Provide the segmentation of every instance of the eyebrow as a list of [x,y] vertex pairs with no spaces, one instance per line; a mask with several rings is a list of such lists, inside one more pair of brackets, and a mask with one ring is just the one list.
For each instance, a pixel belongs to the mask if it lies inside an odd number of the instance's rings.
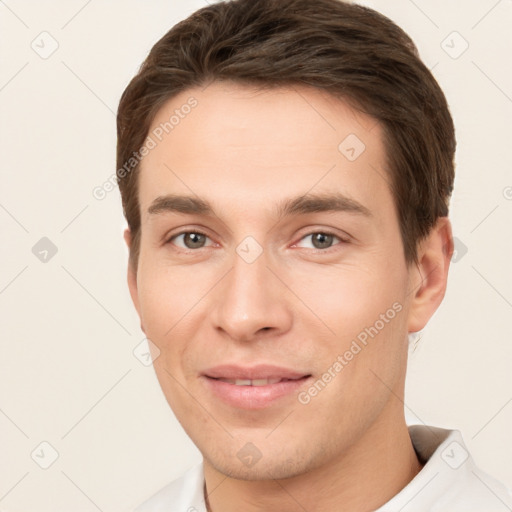
[[[287,199],[277,206],[276,213],[279,218],[288,216],[320,212],[346,212],[359,214],[368,217],[372,216],[371,211],[359,202],[340,193],[330,193],[326,194],[309,194],[289,199]],[[176,195],[171,194],[163,196],[157,197],[151,204],[148,209],[148,213],[152,215],[159,214],[167,212],[171,213],[194,214],[209,216],[215,216],[214,210],[211,204],[207,201],[198,197],[183,195]]]

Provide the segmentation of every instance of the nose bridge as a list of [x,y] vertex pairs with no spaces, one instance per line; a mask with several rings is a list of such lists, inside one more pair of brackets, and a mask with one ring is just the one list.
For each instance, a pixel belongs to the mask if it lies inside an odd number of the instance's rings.
[[273,329],[280,332],[287,330],[291,324],[291,311],[286,302],[286,294],[282,285],[275,277],[268,267],[270,259],[262,248],[258,250],[249,241],[240,243],[232,259],[233,265],[231,271],[227,274],[219,291],[213,318],[216,327],[221,329],[235,339],[242,340],[248,340],[254,337],[259,331]]

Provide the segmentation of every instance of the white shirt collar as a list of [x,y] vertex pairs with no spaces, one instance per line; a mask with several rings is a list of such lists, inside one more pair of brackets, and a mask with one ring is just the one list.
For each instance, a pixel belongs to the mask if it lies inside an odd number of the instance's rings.
[[[512,492],[500,483],[476,467],[466,447],[459,431],[419,425],[409,426],[409,433],[414,447],[420,459],[425,465],[412,481],[394,497],[374,512],[501,512],[512,511]],[[165,487],[135,510],[135,512],[206,512],[203,493],[204,478],[203,465],[199,464],[188,471],[180,478]]]

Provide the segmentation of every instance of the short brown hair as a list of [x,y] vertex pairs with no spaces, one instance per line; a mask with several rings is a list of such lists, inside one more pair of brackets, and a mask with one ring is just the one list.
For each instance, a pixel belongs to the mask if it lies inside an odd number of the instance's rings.
[[[455,142],[454,127],[444,94],[429,70],[420,59],[415,45],[406,33],[386,17],[366,7],[337,0],[233,0],[213,4],[199,10],[176,25],[156,43],[121,97],[117,117],[117,172],[124,213],[132,234],[130,261],[136,270],[140,245],[140,211],[137,180],[139,162],[131,156],[143,145],[154,117],[165,101],[193,86],[204,86],[215,79],[268,88],[291,85],[310,86],[327,91],[378,120],[382,124],[387,157],[386,167],[398,215],[406,262],[417,262],[417,243],[428,234],[438,218],[448,215],[448,204],[453,187]],[[134,161],[128,171],[125,164]]]

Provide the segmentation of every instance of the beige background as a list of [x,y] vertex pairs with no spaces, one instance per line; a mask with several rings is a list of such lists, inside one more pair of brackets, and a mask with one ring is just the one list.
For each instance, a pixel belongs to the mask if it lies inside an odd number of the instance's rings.
[[[0,367],[0,509],[8,511],[126,511],[201,459],[198,452],[179,427],[163,397],[151,367],[144,366],[132,353],[143,338],[125,283],[127,253],[122,240],[123,221],[118,190],[110,191],[103,200],[94,199],[92,189],[103,184],[115,171],[115,113],[121,93],[153,44],[176,22],[206,3],[202,0],[116,1],[83,0],[61,1],[0,0],[0,152],[1,156],[0,217],[1,248],[0,281],[1,346]],[[512,421],[512,272],[510,268],[512,249],[512,160],[510,152],[512,101],[511,50],[512,0],[433,1],[419,0],[376,1],[366,3],[385,13],[410,33],[447,94],[458,131],[457,180],[451,209],[459,255],[452,268],[447,297],[411,356],[406,402],[408,420],[460,429],[476,460],[482,468],[512,487],[512,446],[510,440]],[[54,256],[46,241],[31,249],[45,236],[58,248]],[[40,467],[49,464],[54,453],[59,456],[47,470]]]

